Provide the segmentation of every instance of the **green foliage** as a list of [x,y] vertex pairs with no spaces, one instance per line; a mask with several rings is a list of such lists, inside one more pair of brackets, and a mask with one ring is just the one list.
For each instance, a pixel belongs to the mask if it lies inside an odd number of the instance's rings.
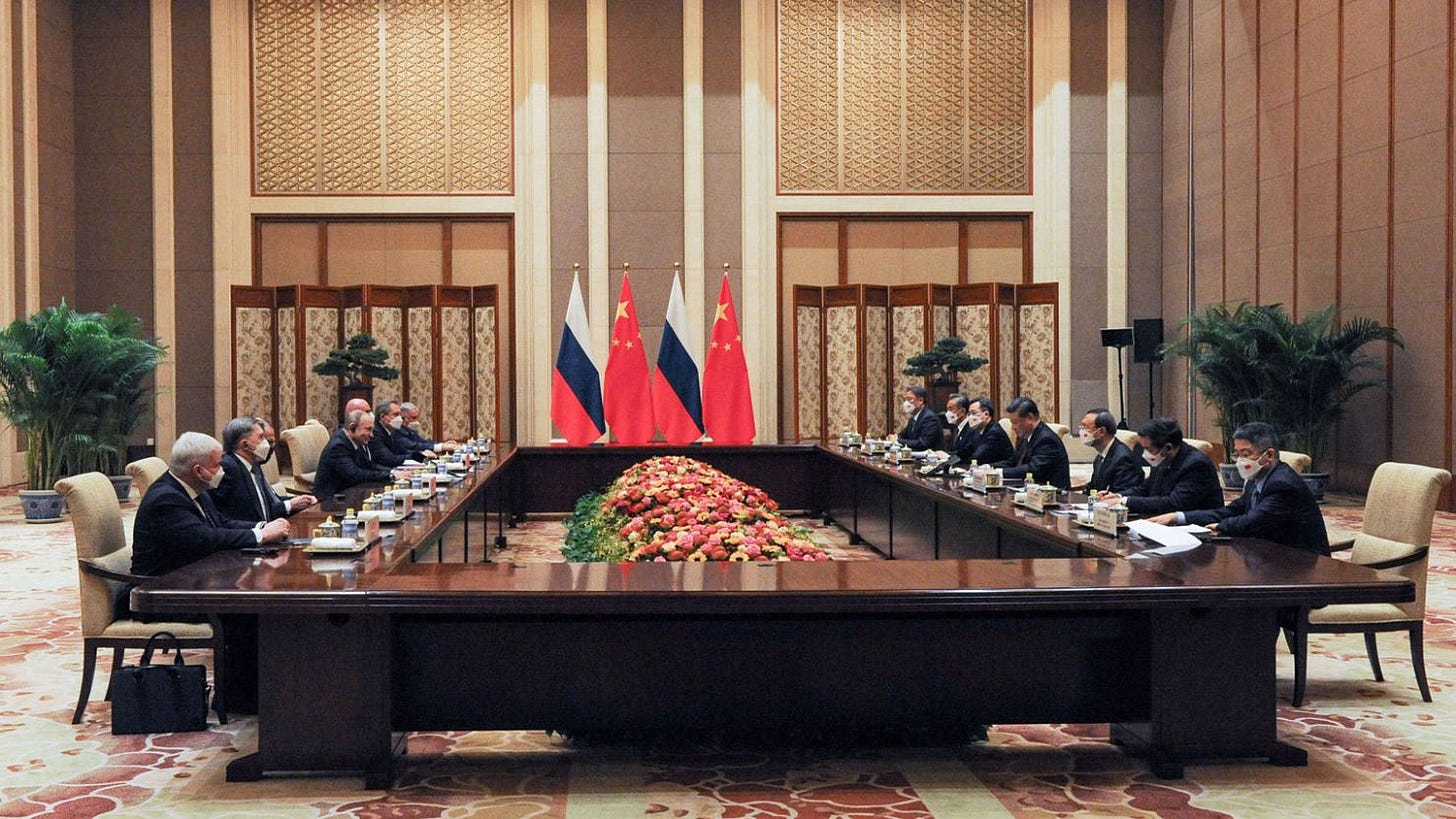
[[567,530],[563,555],[568,562],[620,562],[628,559],[631,549],[620,535],[621,528],[626,525],[627,519],[620,514],[603,508],[604,492],[583,495],[566,521]]
[[383,380],[396,380],[399,376],[399,369],[385,365],[389,357],[388,351],[378,347],[378,341],[368,334],[358,333],[349,338],[344,348],[332,350],[324,360],[311,369],[318,375],[344,377],[346,386],[359,385],[364,377]]
[[1233,308],[1216,304],[1186,318],[1187,337],[1166,346],[1164,351],[1189,358],[1193,383],[1216,410],[1226,450],[1232,452],[1232,432],[1241,424],[1259,419],[1274,426],[1286,448],[1307,453],[1318,464],[1328,449],[1329,438],[1349,399],[1384,380],[1372,374],[1381,368],[1381,360],[1361,351],[1371,342],[1385,342],[1404,348],[1400,334],[1394,328],[1363,317],[1341,321],[1334,305],[1309,313],[1302,321],[1294,322],[1279,304],[1256,306],[1244,302]]
[[940,380],[956,380],[958,373],[974,371],[988,363],[988,359],[965,354],[966,341],[957,337],[946,337],[937,340],[932,349],[909,357],[906,362],[907,366],[902,372],[910,376],[932,376]]
[[163,358],[165,350],[155,339],[140,338],[141,321],[115,306],[106,314],[78,312],[62,303],[16,321],[0,332],[0,412],[26,439],[28,484],[33,490],[50,488],[63,476],[89,471],[120,474],[131,434],[146,415],[152,393],[146,380]]

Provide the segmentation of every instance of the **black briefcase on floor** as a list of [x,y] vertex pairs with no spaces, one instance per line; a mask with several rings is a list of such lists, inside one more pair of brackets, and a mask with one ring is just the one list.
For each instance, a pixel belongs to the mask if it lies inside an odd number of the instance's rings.
[[[206,730],[207,725],[207,702],[208,690],[205,666],[184,664],[178,639],[169,632],[159,632],[148,639],[139,664],[122,666],[111,685],[113,734],[165,733]],[[170,640],[175,659],[171,663],[152,664],[152,655],[159,642]]]

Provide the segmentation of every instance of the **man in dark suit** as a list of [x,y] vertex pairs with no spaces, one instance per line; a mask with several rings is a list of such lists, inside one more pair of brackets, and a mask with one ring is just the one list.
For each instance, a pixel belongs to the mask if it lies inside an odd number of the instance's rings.
[[906,388],[902,395],[902,410],[909,418],[906,425],[899,433],[898,440],[901,445],[917,451],[940,449],[942,442],[940,419],[926,404],[927,394],[923,387],[915,385]]
[[384,401],[376,404],[373,433],[369,446],[374,463],[390,467],[397,467],[403,465],[405,461],[410,459],[422,461],[434,457],[434,452],[425,447],[420,447],[402,434],[403,420],[399,402]]
[[1116,435],[1116,421],[1107,408],[1093,408],[1085,413],[1080,423],[1079,436],[1082,442],[1098,452],[1093,462],[1093,470],[1087,489],[1120,493],[1135,489],[1141,485],[1144,478],[1141,459],[1135,458],[1132,452]]
[[447,451],[453,451],[458,444],[453,440],[438,442],[431,440],[424,436],[420,419],[421,413],[419,407],[410,402],[403,402],[400,406],[402,424],[398,431],[409,446],[421,450],[430,450],[434,452]]
[[343,426],[334,432],[320,455],[314,482],[314,491],[317,496],[327,498],[352,486],[368,483],[384,483],[392,478],[391,468],[374,462],[369,445],[373,435],[374,416],[371,412],[355,410],[346,415]]
[[1235,461],[1245,482],[1242,495],[1222,508],[1173,513],[1159,517],[1172,518],[1171,522],[1201,524],[1229,536],[1260,538],[1325,556],[1329,554],[1328,536],[1316,501],[1302,478],[1279,459],[1277,434],[1269,423],[1251,422],[1238,427],[1233,436]]
[[[215,439],[200,432],[185,432],[174,443],[168,470],[149,487],[138,507],[134,523],[132,574],[159,575],[174,571],[215,552],[248,547],[285,540],[291,531],[288,520],[280,518],[264,523],[230,519],[217,509],[208,493],[222,481],[222,445]],[[224,679],[226,708],[235,713],[256,713],[257,662],[256,617],[252,615],[221,615],[227,673]],[[118,607],[126,609],[130,591],[122,593]],[[179,620],[179,615],[168,615],[168,619]],[[131,617],[129,610],[119,613]]]
[[317,500],[311,495],[300,495],[285,501],[277,495],[263,474],[262,465],[271,452],[271,444],[266,438],[262,424],[255,417],[246,416],[232,419],[223,429],[222,443],[225,453],[221,462],[224,476],[219,486],[210,493],[215,504],[225,517],[237,520],[263,522],[287,516],[313,505]]
[[983,396],[972,399],[961,398],[957,405],[965,417],[958,423],[953,452],[958,455],[962,463],[968,465],[974,462],[981,465],[988,465],[1013,458],[1014,449],[1004,431],[994,419],[993,406],[988,398]]
[[1008,479],[1023,479],[1030,474],[1038,484],[1050,484],[1064,490],[1070,489],[1070,471],[1067,453],[1059,435],[1041,421],[1037,404],[1030,397],[1018,396],[1011,401],[1006,410],[1017,436],[1017,444],[1012,458],[995,464],[1003,468],[1003,476]]
[[1217,508],[1223,504],[1223,495],[1215,466],[1201,451],[1184,443],[1182,431],[1177,421],[1169,416],[1146,422],[1137,430],[1144,460],[1153,467],[1148,477],[1137,486],[1107,500],[1112,503],[1123,502],[1131,513],[1146,516],[1159,515],[1172,512]]
[[208,491],[222,481],[222,444],[204,433],[188,432],[180,436],[174,445],[168,471],[149,487],[138,508],[134,524],[132,573],[142,575],[160,575],[180,568],[217,551],[242,548],[286,539],[290,530],[288,521],[280,517],[265,523],[230,518],[216,507]]

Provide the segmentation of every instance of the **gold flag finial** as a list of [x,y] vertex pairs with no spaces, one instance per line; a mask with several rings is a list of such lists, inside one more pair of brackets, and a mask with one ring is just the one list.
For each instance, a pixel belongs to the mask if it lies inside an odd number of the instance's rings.
[[576,261],[573,265],[573,270],[578,273],[581,267],[581,263]]
[[630,268],[630,262],[623,262],[622,267],[625,274]]
[[676,260],[673,264],[674,271],[677,272],[681,267],[681,262]]
[[730,268],[730,264],[726,262],[722,266],[724,274],[727,274]]

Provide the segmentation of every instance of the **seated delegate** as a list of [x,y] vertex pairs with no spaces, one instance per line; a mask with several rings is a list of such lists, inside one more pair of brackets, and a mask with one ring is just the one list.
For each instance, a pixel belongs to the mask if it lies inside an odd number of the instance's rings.
[[314,482],[314,493],[321,498],[327,498],[355,485],[388,482],[392,476],[391,468],[374,462],[369,445],[373,435],[374,416],[368,411],[353,410],[346,415],[343,426],[334,432],[321,453]]
[[1135,487],[1105,500],[1114,503],[1123,502],[1132,514],[1150,516],[1172,512],[1215,508],[1223,504],[1223,495],[1215,466],[1202,452],[1184,442],[1182,431],[1176,419],[1165,417],[1146,422],[1137,430],[1144,460],[1152,467],[1150,474]]
[[1067,453],[1059,435],[1041,421],[1037,404],[1030,397],[1018,396],[1011,401],[1006,410],[1017,437],[1017,445],[1011,458],[992,464],[1003,468],[1004,477],[1010,479],[1023,479],[1030,475],[1040,484],[1050,484],[1064,490],[1070,490],[1070,467]]
[[914,451],[933,450],[942,448],[941,419],[926,405],[927,393],[923,387],[914,384],[903,391],[901,409],[908,418],[906,425],[898,434],[898,443]]
[[1116,422],[1110,411],[1104,408],[1094,408],[1085,413],[1080,423],[1079,435],[1081,442],[1097,451],[1088,485],[1089,490],[1119,492],[1132,489],[1140,485],[1144,478],[1140,459],[1135,458],[1132,452],[1116,435]]
[[1172,513],[1153,518],[1154,522],[1202,524],[1225,535],[1259,538],[1325,556],[1329,554],[1328,537],[1318,505],[1303,479],[1279,458],[1278,437],[1272,426],[1263,422],[1251,422],[1238,427],[1233,436],[1235,462],[1245,482],[1242,495],[1224,507]]

